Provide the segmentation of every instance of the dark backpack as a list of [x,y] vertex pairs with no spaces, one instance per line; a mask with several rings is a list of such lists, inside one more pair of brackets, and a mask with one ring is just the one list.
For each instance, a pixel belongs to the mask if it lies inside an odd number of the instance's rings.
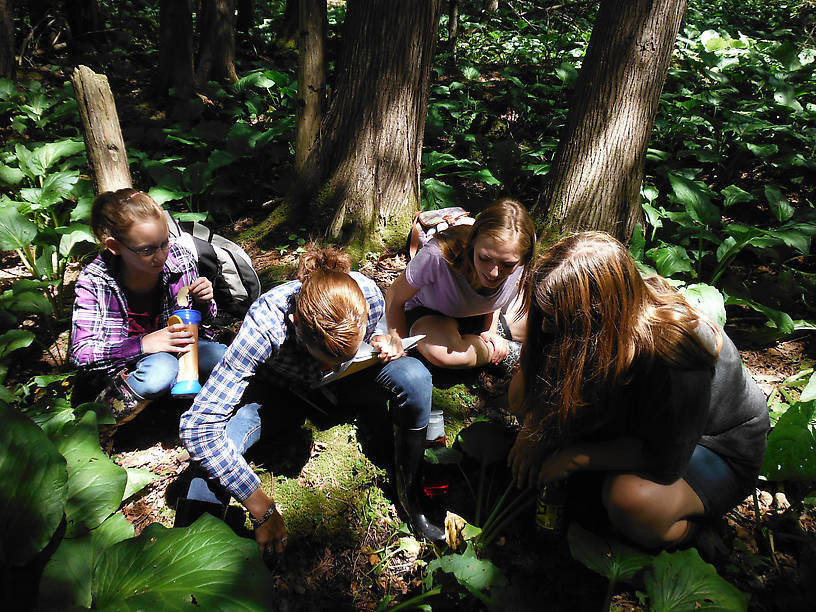
[[440,209],[417,212],[413,222],[407,245],[409,262],[415,256],[419,249],[423,246],[438,232],[453,226],[465,224],[472,225],[475,220],[468,211],[460,207],[448,207]]
[[213,232],[201,223],[178,221],[165,211],[170,232],[175,237],[177,242],[189,250],[197,261],[199,274],[206,277],[213,283],[214,297],[218,310],[218,318],[222,321],[229,318],[242,319],[251,305],[260,295],[261,290],[259,278],[247,253],[237,244]]

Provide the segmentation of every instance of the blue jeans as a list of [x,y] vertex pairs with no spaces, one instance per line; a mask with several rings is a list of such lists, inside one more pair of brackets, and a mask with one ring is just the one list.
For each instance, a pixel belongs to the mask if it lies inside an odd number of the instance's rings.
[[[358,405],[390,404],[392,422],[399,426],[410,429],[420,429],[428,426],[432,397],[432,386],[431,375],[421,361],[412,357],[402,357],[382,366],[373,366],[326,386],[326,396],[318,392],[310,393],[308,402],[323,403],[328,412],[332,406],[342,403]],[[256,402],[241,407],[227,422],[225,433],[242,455],[260,438],[261,421],[258,412],[262,406]],[[190,485],[187,498],[225,504],[229,497],[217,481],[194,478]]]
[[[256,403],[251,403],[243,406],[231,417],[226,426],[225,433],[228,438],[242,455],[253,445],[257,442],[260,436],[261,421],[257,411],[262,407]],[[229,495],[223,488],[217,480],[210,480],[200,477],[194,477],[189,486],[187,496],[190,499],[220,504],[226,504],[229,499]]]
[[[167,394],[175,383],[178,373],[178,358],[175,354],[164,352],[147,355],[138,361],[134,369],[128,373],[127,382],[133,391],[142,398],[153,399]],[[226,350],[226,345],[205,340],[199,340],[198,345],[199,377],[202,382],[207,378]]]

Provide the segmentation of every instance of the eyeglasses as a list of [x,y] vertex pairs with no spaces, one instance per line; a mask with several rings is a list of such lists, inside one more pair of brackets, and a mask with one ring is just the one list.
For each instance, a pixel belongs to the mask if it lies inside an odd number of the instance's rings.
[[117,240],[131,252],[142,257],[149,257],[155,254],[158,250],[165,251],[169,250],[170,237],[166,238],[160,245],[156,246],[155,245],[138,248],[134,248],[130,246],[118,236],[114,235]]

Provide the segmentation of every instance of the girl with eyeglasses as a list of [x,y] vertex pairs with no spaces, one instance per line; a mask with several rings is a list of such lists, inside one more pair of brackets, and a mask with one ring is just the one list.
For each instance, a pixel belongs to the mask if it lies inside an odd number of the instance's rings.
[[[212,284],[207,278],[199,277],[192,254],[171,240],[164,211],[149,195],[131,188],[101,193],[94,201],[91,213],[91,229],[104,250],[80,272],[76,285],[72,322],[71,361],[85,373],[100,374],[105,386],[96,400],[109,406],[118,425],[132,419],[152,400],[168,393],[178,374],[178,356],[189,351],[195,340],[182,324],[168,326],[169,315],[177,308],[177,296],[182,287],[188,287],[193,308],[201,312],[204,324],[216,315]],[[224,345],[210,341],[211,334],[205,330],[198,343],[199,369],[202,378],[206,377],[227,349]]]

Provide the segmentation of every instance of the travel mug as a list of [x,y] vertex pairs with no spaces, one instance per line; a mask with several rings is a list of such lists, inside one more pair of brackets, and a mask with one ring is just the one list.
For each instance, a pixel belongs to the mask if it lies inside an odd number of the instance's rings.
[[183,323],[193,335],[194,341],[189,351],[180,355],[177,380],[171,390],[171,395],[178,397],[188,397],[196,395],[201,389],[198,377],[198,327],[201,321],[201,315],[199,311],[192,309],[178,309],[172,313],[168,321],[168,325]]

